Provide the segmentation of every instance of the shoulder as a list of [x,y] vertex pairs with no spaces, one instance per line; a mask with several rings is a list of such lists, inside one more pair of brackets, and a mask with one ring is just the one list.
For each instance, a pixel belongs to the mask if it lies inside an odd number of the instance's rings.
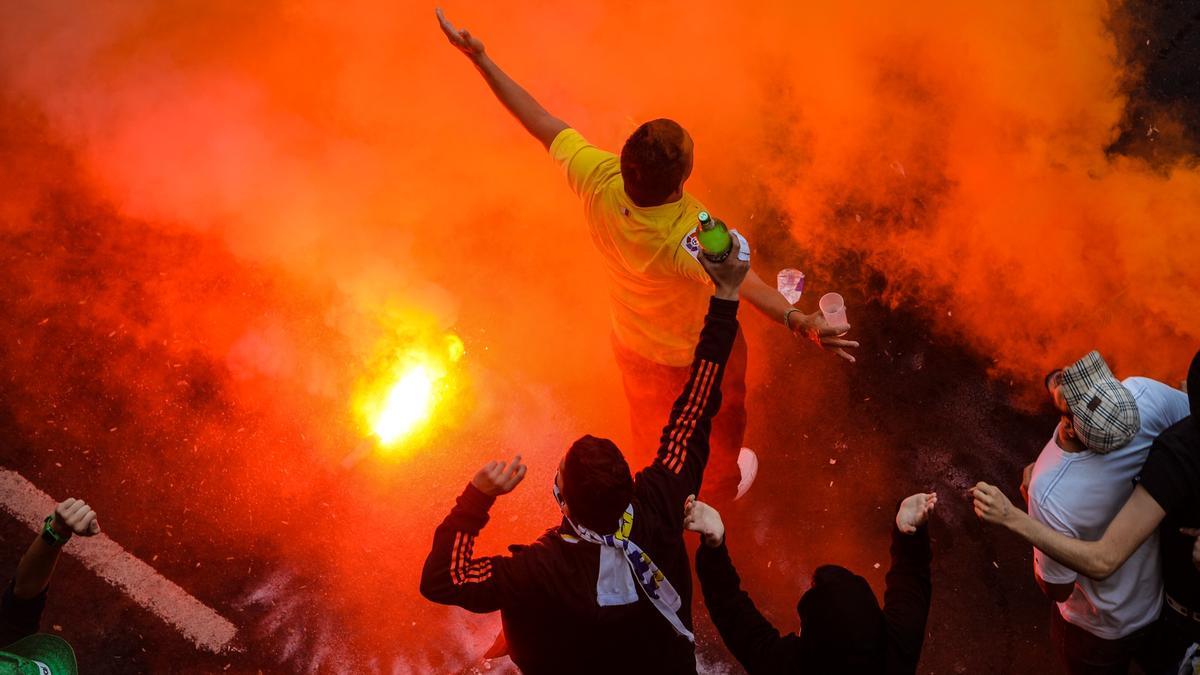
[[1194,421],[1194,416],[1189,416],[1164,431],[1151,445],[1148,457],[1136,480],[1164,510],[1169,511],[1182,507],[1189,502],[1196,504],[1200,499],[1195,486],[1200,483],[1200,431]]
[[1178,391],[1173,387],[1164,383],[1148,377],[1140,376],[1131,376],[1121,380],[1121,384],[1134,393],[1137,394],[1149,391],[1154,392],[1165,392]]
[[699,265],[698,256],[700,252],[699,242],[694,232],[690,231],[685,231],[677,233],[672,233],[666,244],[671,249],[671,254],[678,264],[690,266]]
[[1186,394],[1182,391],[1164,383],[1146,377],[1134,376],[1123,379],[1121,383],[1139,403],[1148,402],[1152,404],[1157,404],[1169,399],[1177,399],[1186,400]]
[[1188,416],[1169,427],[1154,440],[1146,464],[1146,469],[1161,466],[1179,467],[1186,464],[1200,467],[1200,427],[1196,424],[1194,416]]
[[1149,385],[1159,383],[1149,378],[1138,376],[1130,376],[1120,381],[1122,385],[1136,395],[1147,389]]
[[509,555],[505,565],[509,568],[510,572],[522,577],[547,573],[547,570],[557,568],[564,557],[570,554],[571,544],[560,535],[559,528],[549,528],[533,542],[526,544],[512,544],[507,547]]
[[1035,504],[1039,510],[1057,510],[1054,505],[1062,506],[1070,501],[1072,494],[1076,492],[1067,485],[1070,481],[1069,471],[1072,457],[1061,450],[1052,436],[1043,449],[1036,462],[1030,479],[1029,494],[1031,505]]
[[558,162],[565,163],[582,152],[588,159],[589,163],[610,163],[619,170],[619,157],[615,154],[597,147],[591,143],[581,134],[573,128],[568,127],[560,132],[553,140],[548,151],[552,158]]
[[1055,431],[1044,445],[1035,462],[1031,477],[1031,494],[1035,485],[1044,487],[1060,472],[1067,456],[1056,442],[1057,425]]
[[581,148],[590,145],[580,132],[573,128],[567,127],[558,133],[550,144],[549,151],[552,156],[568,155]]

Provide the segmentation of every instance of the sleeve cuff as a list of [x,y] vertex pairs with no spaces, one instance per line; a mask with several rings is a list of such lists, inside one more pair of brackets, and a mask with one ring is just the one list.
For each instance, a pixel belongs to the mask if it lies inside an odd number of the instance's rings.
[[736,319],[738,308],[740,304],[738,300],[728,300],[712,296],[710,302],[708,312],[709,316],[725,318]]
[[472,483],[468,483],[465,489],[459,499],[459,503],[463,506],[486,514],[495,501],[496,497],[487,495],[474,486]]
[[552,141],[548,149],[548,154],[557,161],[563,161],[563,154],[561,146],[566,142],[574,128],[568,127],[558,133]]
[[701,538],[696,557],[696,562],[698,570],[702,566],[706,567],[722,560],[729,560],[729,555],[726,541],[722,541],[720,545],[716,547],[711,547],[705,544]]
[[925,523],[917,527],[915,531],[911,533],[905,533],[900,530],[893,518],[893,538],[900,538],[901,541],[904,541],[919,537],[928,533],[927,532],[928,522]]

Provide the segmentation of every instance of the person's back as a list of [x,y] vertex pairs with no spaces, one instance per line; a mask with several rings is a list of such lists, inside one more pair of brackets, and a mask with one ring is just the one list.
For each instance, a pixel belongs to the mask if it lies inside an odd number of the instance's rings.
[[[1104,454],[1087,450],[1067,452],[1054,437],[1047,444],[1034,466],[1029,488],[1029,515],[1066,535],[1085,540],[1099,540],[1134,488],[1133,480],[1142,467],[1155,436],[1186,414],[1186,396],[1171,387],[1147,378],[1131,377],[1121,382],[1135,400],[1141,427],[1125,446]],[[1154,535],[1142,543],[1126,563],[1107,579],[1097,580],[1079,575],[1035,548],[1034,562],[1037,575],[1050,584],[1075,584],[1070,597],[1058,607],[1064,620],[1108,641],[1122,638],[1156,621],[1162,605],[1158,539]]]
[[701,534],[702,545],[696,551],[696,569],[707,609],[727,649],[751,675],[790,675],[794,673],[884,673],[888,675],[915,675],[919,663],[932,595],[930,539],[925,525],[937,501],[936,493],[918,493],[899,502],[892,534],[891,565],[887,573],[883,608],[865,579],[838,565],[822,565],[813,572],[812,585],[796,604],[802,631],[784,636],[755,606],[735,569],[725,541],[725,527],[718,510],[689,496],[685,511],[684,527]]
[[561,130],[550,147],[550,155],[565,170],[571,189],[581,198],[591,240],[600,253],[608,276],[613,330],[619,344],[652,361],[670,366],[689,365],[712,286],[695,258],[699,251],[693,233],[704,205],[685,191],[673,202],[641,207],[627,194],[619,156],[591,145],[574,128]]
[[[674,630],[642,592],[633,603],[602,606],[597,602],[597,585],[603,554],[599,545],[571,536],[571,526],[565,520],[562,526],[550,530],[528,547],[515,547],[513,559],[535,583],[522,591],[520,600],[500,608],[505,636],[513,662],[526,673],[611,673],[618,661],[582,655],[615,654],[624,672],[666,673],[695,671],[694,644]],[[691,627],[691,572],[687,551],[679,534],[655,517],[655,510],[636,495],[633,501],[634,520],[630,538],[638,543],[671,581],[683,602],[678,613],[685,626]],[[642,474],[638,475],[637,492],[641,493]]]
[[[439,10],[435,10],[444,36],[473,63],[498,99],[564,170],[572,190],[581,198],[591,239],[602,259],[608,281],[613,349],[628,403],[634,454],[644,456],[657,446],[661,421],[669,410],[678,387],[687,377],[691,354],[701,331],[705,300],[711,288],[704,273],[695,229],[703,206],[683,189],[693,170],[694,141],[680,123],[663,117],[640,124],[623,143],[619,156],[590,145],[578,131],[548,111],[492,61],[480,39],[465,29],[456,29]],[[739,335],[726,371],[723,409],[714,422],[712,446],[718,469],[709,484],[728,498],[745,493],[757,472],[757,455],[743,446],[747,417],[745,402],[746,343]],[[751,271],[743,288],[745,298],[773,321],[778,321],[793,334],[811,339],[851,362],[855,361],[845,349],[859,347],[857,342],[845,338],[849,324],[829,325],[820,311],[805,314]]]
[[530,545],[510,547],[511,556],[474,557],[474,543],[496,498],[509,492],[525,477],[519,456],[508,466],[493,461],[477,473],[438,528],[421,576],[421,594],[435,602],[459,606],[474,612],[501,611],[508,651],[517,665],[526,673],[632,672],[663,673],[695,672],[690,563],[682,537],[684,498],[699,491],[708,458],[712,420],[722,403],[722,381],[737,332],[738,289],[749,265],[736,255],[740,246],[735,241],[733,254],[720,263],[704,262],[715,286],[687,380],[681,387],[664,427],[656,459],[634,478],[621,451],[612,441],[587,435],[574,442],[561,460],[552,488],[564,521]]
[[1197,537],[1200,533],[1200,424],[1196,415],[1200,410],[1200,351],[1193,360],[1188,379],[1188,393],[1191,405],[1191,415],[1176,423],[1157,438],[1139,477],[1139,487],[1160,510],[1161,518],[1157,531],[1162,566],[1164,605],[1159,626],[1159,643],[1166,662],[1174,665],[1193,643],[1200,643],[1200,548],[1197,544]]

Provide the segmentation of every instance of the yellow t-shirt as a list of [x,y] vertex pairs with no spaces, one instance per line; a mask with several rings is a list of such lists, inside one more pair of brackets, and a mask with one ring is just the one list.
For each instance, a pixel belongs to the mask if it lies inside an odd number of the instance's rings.
[[611,317],[616,338],[623,346],[648,359],[669,366],[686,366],[691,363],[713,285],[695,256],[700,252],[693,233],[703,204],[686,192],[677,202],[651,207],[636,206],[624,191],[618,156],[589,144],[576,130],[568,128],[558,134],[550,147],[550,155],[565,170],[570,188],[581,197],[592,241],[602,255],[609,278]]

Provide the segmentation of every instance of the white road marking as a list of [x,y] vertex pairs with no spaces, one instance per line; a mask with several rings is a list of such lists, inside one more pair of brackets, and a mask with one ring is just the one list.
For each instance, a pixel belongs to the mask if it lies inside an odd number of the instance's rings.
[[[230,651],[237,629],[232,623],[173,583],[144,562],[129,553],[102,532],[92,537],[73,537],[63,550],[81,561],[85,567],[124,592],[130,599],[156,615],[201,649],[216,653]],[[0,468],[0,507],[35,531],[40,532],[45,516],[53,512],[58,503],[16,472]]]

